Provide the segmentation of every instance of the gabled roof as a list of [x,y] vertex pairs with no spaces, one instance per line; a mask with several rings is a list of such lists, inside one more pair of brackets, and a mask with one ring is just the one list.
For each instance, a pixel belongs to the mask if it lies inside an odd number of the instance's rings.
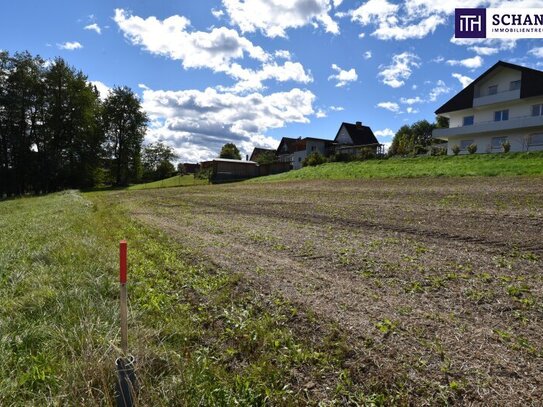
[[287,147],[287,153],[291,153],[292,151],[291,150],[295,143],[301,139],[285,137],[284,136],[281,140],[279,145],[276,151],[277,151],[278,156],[279,155],[283,153],[283,146],[286,145]]
[[335,143],[343,126],[344,126],[352,140],[355,146],[361,145],[378,144],[378,141],[370,127],[366,126],[343,122],[340,127],[334,139]]
[[460,110],[472,108],[473,104],[475,85],[496,69],[502,67],[513,69],[522,72],[521,80],[520,99],[534,96],[543,95],[543,72],[541,71],[514,64],[502,61],[499,61],[487,70],[477,78],[469,85],[448,101],[435,111],[436,114],[440,114]]

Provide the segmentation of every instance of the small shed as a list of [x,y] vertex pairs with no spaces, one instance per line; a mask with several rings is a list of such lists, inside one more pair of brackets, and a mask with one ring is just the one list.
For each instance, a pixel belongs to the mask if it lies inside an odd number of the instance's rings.
[[210,170],[212,174],[210,178],[214,181],[224,181],[245,179],[255,177],[259,175],[258,163],[251,161],[246,161],[231,159],[216,158],[210,161],[201,162],[201,170]]

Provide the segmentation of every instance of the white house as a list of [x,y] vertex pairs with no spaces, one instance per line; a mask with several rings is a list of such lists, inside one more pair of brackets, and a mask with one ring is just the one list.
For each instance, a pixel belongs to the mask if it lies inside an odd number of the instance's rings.
[[434,138],[448,141],[448,155],[452,154],[452,146],[459,145],[462,154],[467,153],[467,145],[477,144],[477,153],[501,152],[503,142],[509,142],[512,152],[543,150],[543,72],[510,63],[499,61],[436,111],[437,115],[449,118],[449,128],[435,129],[432,134]]

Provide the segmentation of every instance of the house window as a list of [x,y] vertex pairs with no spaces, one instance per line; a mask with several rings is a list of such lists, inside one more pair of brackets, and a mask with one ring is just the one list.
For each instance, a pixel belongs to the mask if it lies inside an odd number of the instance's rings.
[[302,158],[300,157],[298,157],[298,162],[301,162],[302,160]]
[[474,116],[467,116],[463,118],[463,126],[472,125],[474,124]]
[[488,95],[493,95],[497,94],[498,88],[498,86],[497,85],[493,85],[488,87]]
[[491,140],[491,146],[493,150],[501,150],[502,146],[502,144],[506,142],[507,141],[507,137],[493,137]]
[[520,89],[521,85],[521,81],[519,80],[515,80],[517,81],[511,81],[510,84],[510,91],[516,90]]
[[500,110],[502,111],[498,111],[494,112],[494,121],[504,121],[508,120],[508,118],[509,110]]
[[539,134],[534,134],[530,135],[529,141],[529,145],[532,146],[536,146],[543,145],[543,133],[537,133]]
[[460,142],[460,149],[462,150],[466,150],[468,146],[474,143],[474,141],[472,140],[463,140],[461,141]]
[[315,146],[311,146],[311,151],[315,151],[316,146],[315,148]]
[[532,116],[539,116],[543,115],[543,105],[541,104],[535,104],[537,105],[532,105]]

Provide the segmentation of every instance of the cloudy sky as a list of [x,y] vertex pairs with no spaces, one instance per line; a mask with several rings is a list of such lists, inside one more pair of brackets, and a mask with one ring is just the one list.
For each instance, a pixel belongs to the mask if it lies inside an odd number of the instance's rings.
[[276,148],[282,136],[334,138],[341,122],[361,121],[372,128],[381,142],[388,143],[400,125],[422,119],[434,121],[433,111],[499,59],[543,70],[543,40],[454,40],[454,7],[543,7],[543,0],[465,0],[457,1],[411,0],[400,1],[384,0],[355,1],[343,0],[231,0],[165,1],[147,0],[129,1],[113,0],[42,1],[3,1],[0,19],[0,48],[13,52],[27,50],[47,58],[61,57],[86,73],[104,95],[114,85],[127,85],[136,91],[151,119],[147,142],[163,140],[176,148],[183,161],[195,162],[215,156],[224,143],[232,141],[246,154],[255,146]]

